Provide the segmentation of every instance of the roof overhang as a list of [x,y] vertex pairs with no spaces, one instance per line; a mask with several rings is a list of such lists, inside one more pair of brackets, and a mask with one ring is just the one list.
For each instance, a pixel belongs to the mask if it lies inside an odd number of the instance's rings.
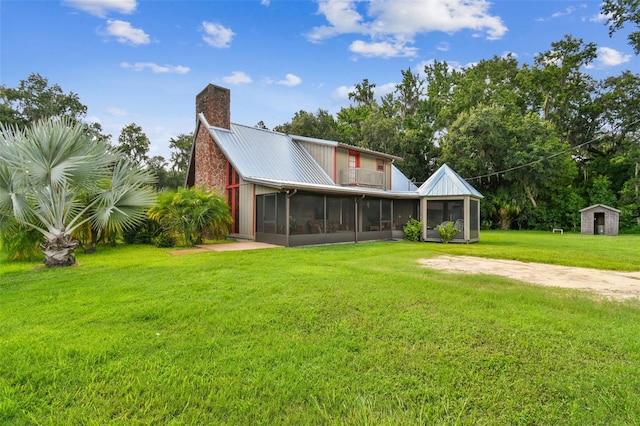
[[366,196],[396,199],[419,199],[420,195],[416,191],[398,192],[394,192],[379,190],[372,188],[350,186],[328,185],[320,185],[296,182],[285,182],[261,178],[243,177],[243,181],[279,190],[298,190],[328,194],[358,196]]

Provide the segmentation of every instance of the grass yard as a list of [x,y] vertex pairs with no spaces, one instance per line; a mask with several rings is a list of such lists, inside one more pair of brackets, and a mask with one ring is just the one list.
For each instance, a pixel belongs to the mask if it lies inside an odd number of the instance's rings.
[[79,267],[51,270],[36,268],[36,263],[12,263],[0,258],[0,424],[124,424],[128,425],[167,424],[390,424],[640,424],[640,302],[612,302],[574,291],[528,285],[497,277],[441,273],[419,266],[416,260],[441,254],[459,254],[621,270],[639,270],[640,236],[603,237],[533,232],[483,232],[481,243],[469,245],[385,242],[233,252],[210,252],[171,257],[167,250],[144,246],[100,247],[97,255],[78,255]]

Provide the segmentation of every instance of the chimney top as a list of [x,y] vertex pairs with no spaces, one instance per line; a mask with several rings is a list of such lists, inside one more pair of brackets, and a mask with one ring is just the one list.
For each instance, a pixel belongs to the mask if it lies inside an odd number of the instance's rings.
[[196,117],[200,112],[204,115],[209,125],[226,129],[230,129],[230,90],[213,84],[208,84],[196,97]]

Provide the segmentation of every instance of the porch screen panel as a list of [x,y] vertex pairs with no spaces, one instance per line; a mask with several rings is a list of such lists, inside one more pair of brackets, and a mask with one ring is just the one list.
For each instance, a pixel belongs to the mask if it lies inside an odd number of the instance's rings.
[[436,229],[444,220],[445,214],[445,210],[444,201],[433,201],[429,200],[427,203],[427,229]]
[[478,209],[478,201],[471,199],[470,202],[470,238],[473,239],[479,238],[479,229],[480,227]]
[[295,229],[292,233],[312,234],[325,233],[325,205],[324,201],[325,197],[323,195],[305,194],[298,193],[290,198],[290,227]]
[[393,206],[393,230],[402,230],[408,221],[412,218],[417,218],[417,201],[411,200],[395,200]]
[[380,199],[366,198],[360,201],[361,217],[361,222],[360,231],[364,232],[371,231],[380,231],[380,226],[381,214]]
[[268,195],[264,195],[264,210],[263,214],[264,220],[264,233],[276,233],[276,211],[277,213],[276,194],[270,194]]
[[355,207],[354,199],[350,197],[335,197],[327,196],[326,201],[326,229],[328,233],[337,232],[353,232],[355,228]]
[[286,234],[286,193],[278,193],[276,201],[276,216],[277,234]]
[[464,228],[464,203],[462,199],[458,200],[429,200],[427,203],[427,237],[439,237],[439,233],[437,232],[437,228],[439,225],[443,225],[447,222],[453,222],[456,228],[462,231],[455,235],[454,239],[464,239],[464,232],[462,232]]
[[380,204],[381,202],[381,219],[380,230],[392,230],[392,201],[387,199],[381,199]]
[[260,195],[256,197],[256,232],[263,233],[264,231],[264,195]]

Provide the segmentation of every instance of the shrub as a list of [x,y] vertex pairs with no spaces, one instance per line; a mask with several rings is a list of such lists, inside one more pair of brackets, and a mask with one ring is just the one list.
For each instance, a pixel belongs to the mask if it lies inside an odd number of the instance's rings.
[[439,225],[437,228],[440,235],[440,238],[443,243],[447,243],[451,241],[455,236],[457,234],[461,231],[455,227],[455,222],[449,221],[443,225]]
[[147,213],[150,218],[159,222],[166,230],[179,233],[184,237],[185,245],[193,246],[201,242],[205,236],[212,236],[218,239],[222,239],[230,232],[233,222],[229,207],[224,197],[220,196],[213,192],[208,192],[201,188],[179,188],[175,191],[167,191],[158,195],[158,205],[151,208]]
[[407,223],[403,228],[404,234],[404,239],[410,241],[421,241],[422,235],[422,222],[412,218]]
[[164,232],[154,239],[154,245],[157,247],[162,248],[166,248],[175,247],[177,243],[177,241],[176,237],[171,234]]

